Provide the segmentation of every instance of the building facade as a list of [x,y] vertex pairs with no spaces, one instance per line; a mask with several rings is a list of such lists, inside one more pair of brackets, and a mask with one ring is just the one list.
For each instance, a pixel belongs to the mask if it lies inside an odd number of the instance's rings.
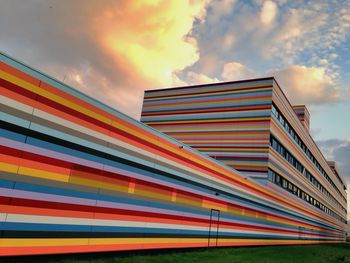
[[[265,180],[264,178],[282,176],[288,179],[277,161],[271,162],[271,166],[255,165],[258,180],[249,173],[240,172],[224,163],[140,122],[136,121],[80,92],[0,52],[0,207],[0,256],[130,250],[143,249],[286,244],[299,244],[344,242],[346,225],[340,220],[278,186],[278,179]],[[275,138],[281,143],[286,143],[280,135],[285,133],[277,118],[269,116],[269,120],[260,120],[263,132],[250,136],[262,144],[275,144],[268,135],[271,118],[275,120]],[[318,178],[311,163],[306,167],[342,205],[341,200],[323,178]],[[270,145],[267,152],[261,151],[258,156],[265,161],[281,158]],[[304,180],[305,192],[311,194],[306,186],[310,187],[321,196],[316,187],[300,176]],[[322,199],[317,201],[332,209],[331,204]],[[331,173],[330,178],[337,188],[339,184]],[[290,181],[302,189],[303,184]]]
[[292,106],[274,78],[265,78],[241,81],[183,87],[159,90],[151,90],[145,92],[141,121],[166,134],[212,157],[237,170],[256,181],[286,196],[295,202],[301,203],[307,207],[315,207],[342,223],[346,223],[347,210],[346,183],[334,162],[326,160],[311,137],[309,131],[310,114],[304,105]]

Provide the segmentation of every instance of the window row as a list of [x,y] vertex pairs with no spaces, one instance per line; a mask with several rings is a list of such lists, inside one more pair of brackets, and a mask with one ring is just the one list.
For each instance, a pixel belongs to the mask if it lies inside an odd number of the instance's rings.
[[[272,105],[272,112],[277,119],[282,125],[284,128],[290,135],[293,139],[305,153],[311,161],[321,173],[325,178],[339,194],[345,202],[347,201],[345,197],[342,194],[328,175],[324,170],[317,160],[309,150],[291,126],[286,119],[277,108],[273,103]],[[335,174],[341,184],[343,185],[342,181],[339,176],[338,174]]]
[[346,212],[346,210],[329,192],[308,170],[289,152],[275,137],[271,135],[270,140],[270,144],[274,150],[275,150],[282,156],[293,166],[305,177],[317,188],[324,194],[338,207],[343,211]]
[[302,190],[286,179],[277,173],[269,169],[268,172],[268,179],[275,184],[283,188],[296,196],[328,214],[335,218],[343,223],[347,223],[347,221],[343,218],[313,197]]

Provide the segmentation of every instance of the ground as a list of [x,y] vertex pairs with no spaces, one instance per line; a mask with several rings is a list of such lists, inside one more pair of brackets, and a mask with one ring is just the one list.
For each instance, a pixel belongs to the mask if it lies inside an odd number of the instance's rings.
[[110,262],[125,263],[129,262],[156,263],[183,263],[187,262],[200,263],[211,262],[220,263],[233,262],[274,263],[280,262],[286,263],[290,262],[297,263],[301,263],[346,262],[350,262],[350,243],[344,243],[342,244],[333,244],[311,245],[255,247],[245,247],[198,249],[168,250],[139,251],[127,252],[105,253],[84,254],[64,255],[12,258],[0,258],[0,262],[35,262],[41,263],[45,262],[60,263],[106,263]]

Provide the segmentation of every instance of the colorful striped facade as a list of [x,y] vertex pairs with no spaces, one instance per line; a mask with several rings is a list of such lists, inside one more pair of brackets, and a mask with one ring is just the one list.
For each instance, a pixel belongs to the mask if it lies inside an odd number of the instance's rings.
[[[110,251],[142,249],[287,244],[303,244],[333,242],[344,242],[346,224],[333,216],[277,187],[274,183],[267,181],[263,183],[253,180],[244,174],[140,122],[134,120],[107,106],[5,55],[0,53],[0,133],[1,148],[0,157],[0,229],[0,256],[19,255]],[[285,134],[277,121],[271,122],[271,107],[264,109],[257,108],[255,112],[262,112],[262,116],[246,122],[245,126],[259,126],[261,131],[250,136],[255,139],[248,153],[253,152],[257,145],[268,145],[270,140],[267,132],[272,128],[279,139]],[[270,151],[259,151],[258,159],[279,159],[278,154]],[[274,171],[281,173],[279,163],[271,161]],[[300,187],[313,187],[301,177]],[[226,126],[228,135],[230,124],[224,122],[216,124]],[[272,94],[270,86],[266,93]],[[265,101],[265,92],[260,100]]]
[[272,98],[273,88],[271,78],[258,81],[250,81],[248,85],[244,82],[231,85],[211,85],[149,91],[145,92],[141,121],[210,156],[237,170],[254,177],[266,177],[268,166],[269,142]]
[[166,134],[182,142],[239,171],[244,175],[275,191],[287,196],[296,202],[301,201],[318,209],[343,223],[346,223],[346,184],[344,179],[336,168],[334,162],[327,162],[315,143],[309,133],[310,114],[304,105],[292,106],[274,78],[266,78],[232,82],[191,86],[167,89],[146,91],[144,99],[141,121]]

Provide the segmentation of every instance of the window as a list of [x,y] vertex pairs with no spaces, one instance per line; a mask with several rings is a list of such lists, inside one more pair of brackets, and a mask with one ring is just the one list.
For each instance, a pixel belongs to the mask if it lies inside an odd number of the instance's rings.
[[275,175],[273,171],[269,170],[268,173],[268,178],[271,182],[275,182]]
[[[319,171],[327,180],[331,185],[339,194],[344,201],[346,202],[346,198],[344,197],[340,191],[326,173],[322,167],[314,157],[307,147],[306,146],[301,139],[290,125],[286,119],[274,104],[272,104],[272,112],[276,117],[276,118],[290,135],[293,139],[305,153],[310,160],[312,162],[313,162],[316,167]],[[339,175],[335,174],[340,183],[343,185],[343,183],[340,178]]]
[[272,105],[272,112],[276,117],[277,112],[276,107],[275,109],[274,105]]
[[[272,134],[270,137],[270,143],[273,149],[275,150],[283,157],[294,167],[304,176],[316,187],[322,192],[324,192],[336,205],[340,207],[345,211],[347,210],[327,191],[324,188],[315,177],[311,175],[309,171],[305,169],[305,167],[288,151],[286,149]],[[328,176],[324,178],[326,178],[338,192],[339,193],[340,193]],[[273,176],[268,174],[269,178],[269,180],[273,182],[272,180],[277,180],[277,178],[273,178],[269,176]],[[276,184],[282,184],[282,180]],[[341,195],[342,199],[345,200],[345,198]],[[289,191],[291,191],[290,188]]]
[[[329,209],[324,205],[314,198],[300,189],[295,185],[288,180],[276,173],[270,169],[268,171],[268,178],[277,185],[278,185],[282,187],[296,196],[309,203],[315,207],[329,214],[340,221],[344,223],[347,221],[333,211]],[[345,209],[342,211],[346,211]]]
[[286,189],[287,189],[288,185],[288,183],[283,177],[282,182],[282,187]]
[[281,177],[279,175],[275,174],[276,183],[279,185],[281,185]]

